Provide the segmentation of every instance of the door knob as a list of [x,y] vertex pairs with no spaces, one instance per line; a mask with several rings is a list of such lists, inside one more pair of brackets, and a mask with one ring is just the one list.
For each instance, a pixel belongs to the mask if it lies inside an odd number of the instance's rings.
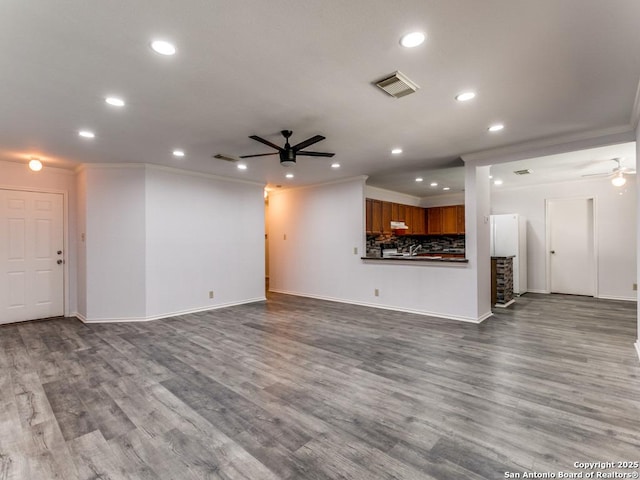
[[555,250],[551,250],[550,252],[551,254],[555,254]]
[[57,252],[58,255],[61,255],[62,253],[61,249],[60,251],[59,249]]
[[63,260],[59,259],[58,261],[57,259],[57,264],[59,265],[63,263]]

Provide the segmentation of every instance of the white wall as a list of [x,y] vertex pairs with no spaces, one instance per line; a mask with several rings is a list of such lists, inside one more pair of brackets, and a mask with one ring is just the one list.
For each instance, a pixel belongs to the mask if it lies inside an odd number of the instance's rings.
[[422,197],[420,201],[420,206],[425,208],[432,207],[455,205],[465,204],[465,192],[456,192],[456,193],[436,195],[432,196]]
[[[170,313],[203,310],[221,306],[265,299],[265,282],[264,201],[262,185],[226,181],[209,177],[191,175],[148,166],[146,180],[146,317],[165,316]],[[214,291],[214,299],[209,299],[209,291]]]
[[413,206],[420,206],[420,198],[413,196],[380,188],[367,185],[365,187],[365,196],[367,198]]
[[[636,268],[636,282],[640,285],[640,259],[640,196],[636,194],[636,213],[635,217],[636,221],[636,250],[637,255]],[[636,164],[638,159],[640,159],[640,123],[636,127]],[[640,309],[638,309],[637,339],[635,345],[639,357],[640,359]],[[636,181],[635,183],[636,191],[640,191],[640,175],[636,174]],[[639,292],[636,292],[636,301],[638,298]]]
[[86,320],[140,319],[146,317],[145,286],[145,167],[140,165],[128,166],[86,166],[84,171],[86,203],[86,228],[85,232],[86,264]]
[[[475,322],[487,317],[490,297],[480,302],[486,310],[480,313],[477,293],[477,264],[474,257],[468,264],[411,264],[361,260],[364,250],[364,200],[369,191],[365,189],[364,177],[342,182],[270,193],[268,214],[270,233],[270,290],[279,292],[419,313]],[[376,288],[381,292],[379,297],[373,296]],[[488,239],[486,256],[488,260]],[[355,255],[353,248],[359,249]]]
[[77,201],[76,194],[75,175],[73,171],[65,169],[51,167],[45,164],[44,168],[39,172],[33,172],[23,163],[0,161],[0,188],[5,187],[36,191],[65,193],[66,203],[64,214],[68,229],[68,233],[65,239],[65,262],[65,315],[73,315],[77,309],[77,300],[76,293],[77,289],[76,224],[76,205]]
[[547,260],[546,233],[545,200],[578,197],[594,197],[596,204],[596,227],[598,270],[598,297],[606,298],[636,300],[636,295],[631,286],[637,281],[636,264],[636,183],[630,180],[622,190],[612,186],[608,179],[593,179],[510,189],[499,189],[494,187],[491,198],[492,214],[518,213],[527,217],[527,250],[528,284],[530,291],[547,292],[546,271]]
[[[160,167],[130,164],[126,165],[86,165],[77,176],[81,200],[77,215],[87,240],[80,245],[80,257],[84,259],[79,270],[86,280],[79,290],[84,293],[79,312],[85,321],[147,320],[264,299],[264,209],[263,188],[261,184],[233,181]],[[214,299],[209,299],[209,291],[214,291]]]

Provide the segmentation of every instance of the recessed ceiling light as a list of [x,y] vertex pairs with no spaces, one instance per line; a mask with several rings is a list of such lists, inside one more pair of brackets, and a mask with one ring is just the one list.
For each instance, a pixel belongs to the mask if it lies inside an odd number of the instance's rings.
[[493,124],[495,125],[491,125],[488,129],[489,130],[487,131],[494,132],[500,131],[504,129],[504,125],[502,124]]
[[422,44],[425,40],[425,34],[421,32],[412,32],[401,37],[400,42],[401,45],[407,48],[411,48],[416,47]]
[[183,157],[185,156],[185,152],[182,150],[177,149],[173,151],[172,154],[177,157]]
[[340,164],[338,163],[332,163],[331,166],[331,168],[338,169],[336,168],[340,168]]
[[116,97],[105,97],[105,102],[110,105],[118,107],[121,107],[125,105],[125,101],[123,99]]
[[503,184],[503,181],[499,179],[495,179],[497,180],[494,180],[494,185],[495,185],[499,186]]
[[429,185],[432,187],[437,187],[438,185],[438,183],[437,182],[433,182]]
[[292,173],[287,173],[286,175],[286,179],[287,178],[289,179],[294,178],[294,174]]
[[418,177],[414,180],[417,182],[422,182],[423,180],[423,178],[419,177]]
[[36,158],[32,158],[31,160],[30,158],[29,165],[28,163],[30,169],[35,172],[40,171],[43,167],[43,166],[40,160]]
[[463,92],[459,94],[455,97],[455,99],[462,102],[471,100],[471,99],[475,98],[476,94],[474,92],[468,91],[470,92]]
[[86,138],[94,138],[95,136],[95,135],[92,131],[84,130],[80,130],[78,133],[79,136]]
[[395,155],[401,154],[404,151],[400,148],[395,148],[391,150],[391,153]]
[[151,48],[157,53],[162,55],[169,56],[176,54],[176,47],[172,44],[166,41],[160,40],[156,40],[151,43]]
[[245,164],[239,164],[238,163],[237,168],[241,170],[245,170],[247,169],[247,165]]
[[450,190],[450,187],[443,187],[443,191],[447,191]]
[[489,175],[489,179],[493,179],[493,175]]

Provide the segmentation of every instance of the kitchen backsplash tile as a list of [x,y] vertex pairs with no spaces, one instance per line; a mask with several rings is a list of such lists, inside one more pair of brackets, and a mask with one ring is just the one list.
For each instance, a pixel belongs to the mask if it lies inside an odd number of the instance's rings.
[[421,253],[465,253],[465,236],[463,235],[421,236],[403,235],[399,236],[386,234],[382,235],[367,235],[366,252],[366,256],[378,257],[382,256],[381,250],[397,248],[399,252],[408,252],[411,245],[422,245]]

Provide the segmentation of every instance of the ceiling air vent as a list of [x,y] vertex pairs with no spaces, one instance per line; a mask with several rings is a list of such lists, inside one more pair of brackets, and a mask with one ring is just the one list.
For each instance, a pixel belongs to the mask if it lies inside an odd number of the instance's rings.
[[393,74],[375,83],[376,87],[377,86],[393,97],[398,98],[408,95],[417,91],[420,87],[405,76],[405,75],[398,71]]
[[530,174],[533,172],[529,169],[523,169],[521,170],[517,170],[513,172],[517,175],[525,175]]

